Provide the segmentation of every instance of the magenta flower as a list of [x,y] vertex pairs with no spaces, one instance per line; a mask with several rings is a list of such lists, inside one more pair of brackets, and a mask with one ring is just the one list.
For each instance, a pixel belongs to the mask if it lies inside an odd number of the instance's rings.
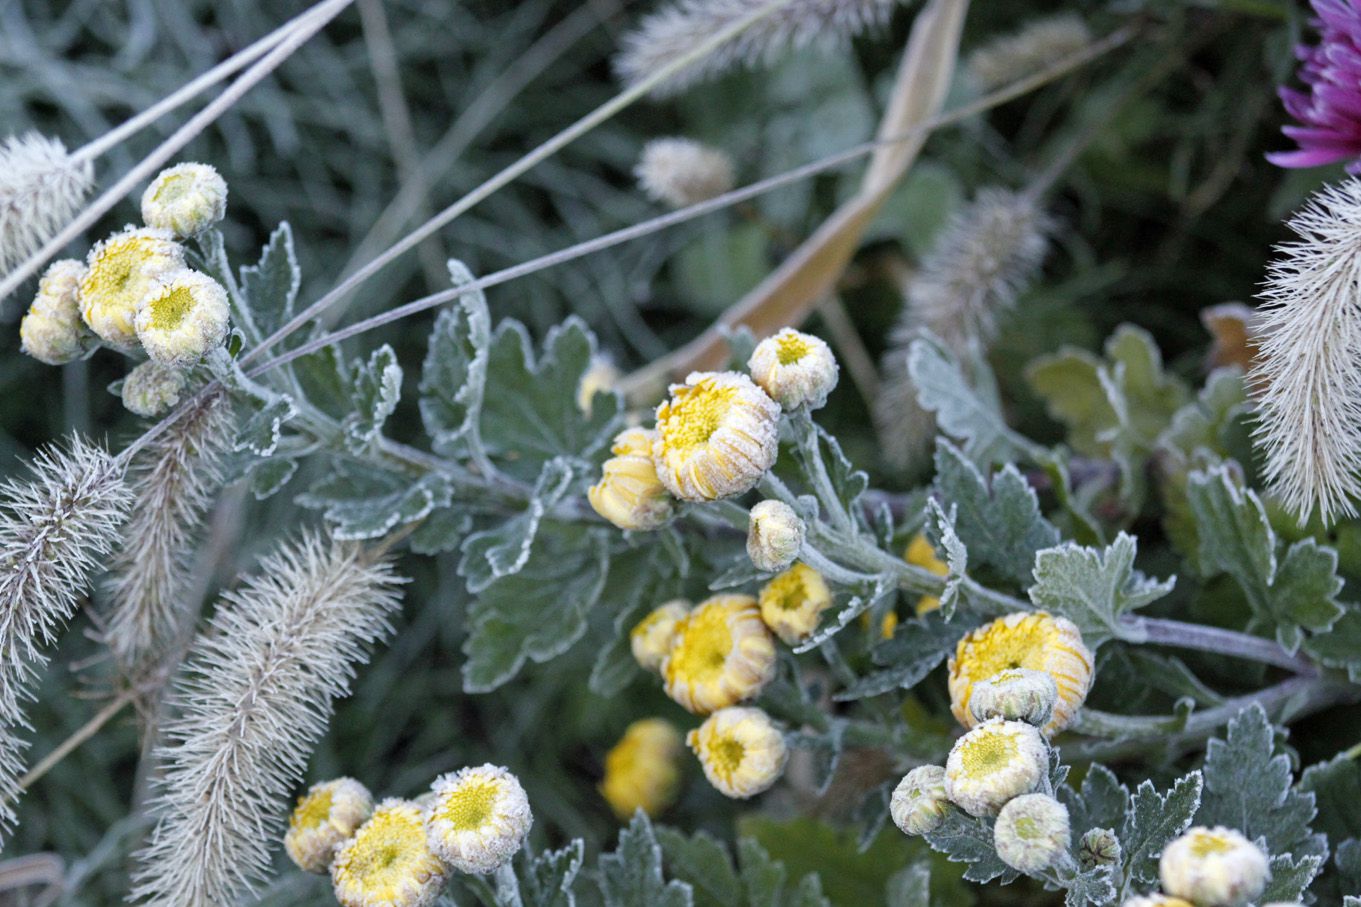
[[1321,40],[1316,46],[1300,45],[1295,52],[1302,62],[1298,75],[1308,87],[1306,92],[1282,86],[1279,94],[1288,113],[1302,125],[1282,127],[1284,134],[1296,142],[1300,149],[1268,154],[1267,159],[1278,166],[1289,168],[1313,167],[1349,159],[1347,171],[1354,174],[1361,173],[1361,0],[1310,0],[1318,17],[1313,24],[1321,31]]

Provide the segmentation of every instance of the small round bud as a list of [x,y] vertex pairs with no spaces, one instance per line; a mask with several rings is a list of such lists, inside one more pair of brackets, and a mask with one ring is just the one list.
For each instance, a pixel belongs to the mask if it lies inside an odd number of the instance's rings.
[[1030,725],[1020,722],[992,719],[975,727],[956,741],[947,759],[945,789],[949,799],[972,816],[995,816],[1009,800],[1035,790],[1046,776],[1049,760],[1048,747],[1039,731]]
[[941,824],[951,807],[944,788],[945,768],[934,765],[916,767],[903,777],[892,793],[890,804],[890,813],[895,824],[907,835],[922,835],[931,832]]
[[147,361],[136,366],[124,379],[121,390],[122,401],[128,410],[139,416],[152,417],[162,414],[179,401],[185,386],[185,373],[180,369],[153,361]]
[[713,786],[726,796],[737,799],[749,798],[770,788],[783,773],[788,757],[787,747],[783,735],[764,711],[754,707],[727,707],[714,712],[699,728],[689,732],[686,742],[699,759],[707,778]]
[[517,777],[504,768],[486,764],[439,776],[431,786],[436,798],[426,811],[425,824],[428,843],[434,853],[452,867],[462,872],[483,874],[492,872],[512,858],[521,848],[532,824],[533,818],[527,796]]
[[620,529],[640,531],[654,530],[667,522],[674,513],[675,501],[660,480],[649,450],[657,433],[635,428],[625,430],[616,437],[611,451],[617,455],[602,464],[602,479],[588,490],[588,501],[596,512]]
[[165,365],[184,367],[198,362],[211,350],[221,345],[226,337],[230,312],[227,294],[224,288],[209,276],[193,270],[184,269],[163,279],[139,304],[135,321],[137,336],[150,358]]
[[1196,905],[1182,899],[1158,893],[1147,895],[1141,895],[1130,898],[1123,902],[1122,907],[1196,907]]
[[1052,676],[1045,672],[1018,668],[1001,672],[975,685],[968,705],[975,722],[996,718],[1020,721],[1042,728],[1050,721],[1057,698],[1057,686]]
[[748,364],[753,380],[785,409],[792,409],[805,405],[813,409],[823,406],[838,380],[838,364],[829,346],[819,338],[788,327],[758,344]]
[[1102,828],[1093,828],[1084,834],[1080,843],[1078,855],[1079,865],[1084,871],[1100,866],[1118,864],[1122,858],[1122,849],[1119,841],[1113,830]]
[[27,354],[49,365],[61,365],[78,359],[97,344],[97,340],[82,320],[79,304],[79,287],[85,271],[84,263],[71,259],[53,261],[40,279],[36,296],[20,325],[21,349]]
[[821,574],[800,561],[770,580],[760,591],[758,599],[762,619],[768,628],[787,644],[794,645],[808,638],[817,629],[821,613],[832,604],[832,594]]
[[366,786],[351,778],[341,778],[313,785],[299,800],[291,816],[284,842],[286,853],[298,867],[307,872],[326,873],[336,848],[352,836],[373,812],[373,800]]
[[656,608],[640,621],[630,632],[630,645],[633,656],[639,665],[649,671],[659,672],[662,663],[670,653],[676,642],[681,624],[691,609],[689,602],[677,599],[666,603]]
[[1260,848],[1237,831],[1219,826],[1212,828],[1194,827],[1164,847],[1159,866],[1161,883],[1164,891],[1195,903],[1219,907],[1234,907],[1255,900],[1263,891],[1270,875],[1267,858]]
[[1050,795],[1036,793],[1021,795],[1007,802],[999,812],[994,828],[994,842],[999,858],[1010,867],[1024,873],[1035,874],[1056,864],[1067,853],[1070,843],[1070,829],[1068,809]]
[[713,198],[730,190],[735,180],[732,163],[725,153],[686,138],[663,138],[647,142],[635,171],[640,186],[650,198],[677,208],[687,207]]
[[227,184],[213,166],[199,163],[182,163],[161,171],[144,192],[141,201],[143,219],[147,226],[169,230],[181,238],[194,236],[219,222],[224,216],[227,197]]
[[763,500],[752,507],[749,517],[749,527],[746,547],[753,564],[760,570],[771,572],[785,569],[795,560],[804,541],[806,529],[805,523],[789,505],[777,500]]

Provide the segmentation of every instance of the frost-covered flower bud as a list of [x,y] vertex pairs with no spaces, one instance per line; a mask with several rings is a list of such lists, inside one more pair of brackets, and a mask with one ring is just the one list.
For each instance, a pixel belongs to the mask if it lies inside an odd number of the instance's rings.
[[208,275],[188,269],[184,269],[160,280],[140,303],[135,320],[136,334],[151,359],[166,365],[185,367],[199,361],[211,350],[221,345],[226,338],[230,312],[226,290]]
[[427,841],[420,807],[409,801],[392,798],[380,802],[371,816],[337,852],[330,866],[333,890],[341,907],[430,907],[444,886],[447,868],[432,851]]
[[951,808],[950,802],[945,793],[945,768],[934,765],[916,767],[905,775],[894,789],[890,803],[890,813],[895,824],[907,835],[921,835],[931,832],[941,824]]
[[735,179],[731,159],[724,153],[687,138],[663,138],[648,142],[635,169],[635,174],[643,191],[652,199],[679,208],[697,204],[727,192],[733,187]]
[[675,501],[659,478],[651,454],[652,446],[657,436],[656,432],[631,427],[619,433],[614,440],[611,450],[616,455],[602,464],[602,479],[588,490],[588,501],[596,512],[620,529],[639,531],[654,530],[667,522],[674,515]]
[[1045,672],[1020,668],[1003,671],[975,685],[969,703],[971,714],[976,722],[997,718],[1020,721],[1043,728],[1051,719],[1057,697],[1057,686],[1052,676]]
[[659,479],[679,499],[702,502],[735,496],[749,491],[774,464],[778,454],[779,406],[747,376],[733,372],[696,372],[689,375],[683,384],[671,385],[671,397],[656,409],[657,438],[652,449]]
[[999,812],[994,828],[994,842],[999,858],[1010,867],[1024,873],[1033,874],[1053,866],[1067,854],[1071,836],[1068,809],[1048,794],[1033,793],[1021,795],[1007,802]]
[[1173,895],[1196,903],[1218,907],[1234,907],[1255,900],[1262,892],[1271,875],[1266,855],[1251,841],[1238,832],[1221,826],[1212,828],[1194,827],[1164,847],[1159,866],[1161,883],[1164,890]]
[[313,785],[306,794],[300,797],[292,814],[284,840],[285,850],[292,861],[305,872],[326,873],[337,847],[354,835],[356,831],[372,814],[374,805],[371,794],[363,784],[351,778],[343,777]]
[[821,613],[832,604],[832,594],[821,574],[800,561],[770,580],[760,591],[758,599],[762,619],[768,628],[787,644],[794,645],[808,638],[817,629]]
[[136,366],[124,379],[121,390],[121,398],[126,408],[135,414],[146,417],[161,415],[180,400],[186,381],[184,370],[152,361],[147,361]]
[[977,726],[956,741],[947,759],[945,789],[949,799],[972,816],[995,816],[1010,799],[1036,790],[1048,771],[1049,751],[1043,737],[1035,727],[1021,722],[992,719]]
[[1112,830],[1103,828],[1093,828],[1086,832],[1082,838],[1079,847],[1078,858],[1080,867],[1085,870],[1104,865],[1113,865],[1119,863],[1122,857],[1122,849],[1118,838]]
[[82,320],[79,304],[79,286],[85,272],[85,265],[77,260],[63,259],[52,263],[40,279],[36,296],[20,325],[21,349],[28,355],[50,365],[61,365],[78,359],[96,344],[96,338]]
[[776,656],[773,637],[761,618],[757,601],[748,595],[722,594],[705,599],[678,624],[676,641],[661,666],[666,693],[691,713],[704,715],[757,696],[775,676]]
[[666,810],[674,801],[680,785],[681,774],[678,761],[685,747],[681,733],[667,721],[657,718],[647,718],[632,723],[619,741],[607,754],[604,761],[605,771],[599,790],[620,821],[626,821],[639,809],[654,817]]
[[815,409],[824,405],[828,396],[837,384],[839,367],[830,347],[820,338],[789,328],[785,328],[758,344],[748,364],[753,380],[786,410],[805,405]]
[[93,246],[87,258],[87,268],[80,284],[79,298],[83,321],[105,342],[122,349],[135,348],[138,339],[135,324],[139,308],[160,282],[184,269],[184,252],[168,230],[129,227]]
[[1130,898],[1123,902],[1122,907],[1196,907],[1196,905],[1182,899],[1159,893],[1147,895],[1141,895]]
[[228,190],[226,182],[212,166],[200,163],[182,163],[161,171],[144,192],[141,201],[142,217],[147,226],[169,230],[181,238],[194,236],[219,222],[224,216]]
[[706,776],[714,787],[729,798],[746,799],[766,790],[776,782],[783,772],[787,761],[787,748],[783,735],[764,711],[754,707],[728,707],[715,712],[699,728],[688,732],[687,743],[700,761]]
[[630,646],[633,655],[638,664],[646,670],[659,672],[662,664],[676,643],[681,623],[689,612],[690,602],[678,599],[666,603],[656,608],[640,621],[630,632]]
[[[621,376],[619,369],[603,356],[595,356],[579,380],[577,395],[577,404],[580,410],[588,416],[591,414],[593,399],[598,392],[608,392],[616,386]],[[646,452],[650,454],[650,449]]]
[[804,541],[806,530],[805,523],[789,505],[777,500],[763,500],[752,507],[749,516],[749,525],[746,548],[751,561],[759,570],[772,572],[785,569],[795,560]]
[[532,814],[527,796],[516,776],[501,767],[485,764],[440,776],[431,786],[436,799],[428,808],[425,821],[428,842],[434,853],[455,869],[468,873],[490,873],[511,859],[521,848],[532,824]]

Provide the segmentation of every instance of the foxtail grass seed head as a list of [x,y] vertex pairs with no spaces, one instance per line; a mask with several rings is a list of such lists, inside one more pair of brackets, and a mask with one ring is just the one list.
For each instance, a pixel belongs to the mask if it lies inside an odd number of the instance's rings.
[[1357,305],[1357,287],[1361,282],[1361,179],[1349,179],[1339,185],[1323,187],[1287,224],[1299,239],[1277,247],[1261,294],[1260,351],[1251,376],[1258,416],[1253,441],[1265,458],[1265,478],[1273,494],[1304,524],[1316,509],[1325,524],[1357,514],[1356,500],[1361,494],[1361,367],[1361,311]]
[[1147,895],[1140,895],[1127,899],[1122,903],[1122,907],[1198,907],[1189,901],[1159,893]]
[[338,849],[330,866],[333,891],[341,907],[428,907],[435,902],[444,886],[449,870],[428,845],[422,809],[410,801],[390,798],[379,803],[369,819]]
[[[700,60],[682,70],[654,91],[657,96],[675,95],[694,84],[737,68],[767,66],[787,51],[812,46],[827,49],[843,46],[853,37],[884,27],[902,0],[791,0]],[[636,29],[624,37],[620,53],[615,60],[615,70],[624,82],[635,85],[660,69],[679,60],[709,38],[744,19],[758,8],[746,0],[676,0],[644,18]]]
[[604,777],[600,785],[600,792],[620,821],[627,821],[639,808],[652,817],[660,815],[673,804],[679,791],[681,778],[679,760],[684,748],[683,738],[678,730],[667,721],[657,718],[648,718],[633,722],[604,759]]
[[215,225],[224,217],[228,190],[226,182],[213,166],[200,163],[182,163],[161,171],[146,189],[141,199],[141,208],[143,219],[147,226],[169,230],[181,238],[192,237]]
[[1009,801],[1001,808],[994,826],[994,842],[999,858],[1010,867],[1024,873],[1034,875],[1059,863],[1068,852],[1071,841],[1071,833],[1068,810],[1063,804],[1047,794],[1035,793],[1019,796]]
[[122,384],[121,397],[125,407],[134,414],[145,417],[154,417],[165,413],[181,399],[186,385],[187,376],[183,370],[153,361],[148,361],[139,364],[129,372]]
[[1094,660],[1077,627],[1071,621],[1042,612],[1017,612],[997,619],[972,631],[960,640],[948,665],[952,713],[965,728],[972,727],[978,722],[970,706],[976,686],[1002,672],[1019,668],[1046,673],[1054,680],[1057,690],[1052,716],[1042,729],[1047,736],[1053,736],[1069,726],[1085,700],[1092,681]]
[[1213,828],[1193,827],[1165,847],[1159,862],[1159,871],[1162,888],[1167,892],[1195,903],[1220,907],[1235,907],[1255,901],[1262,892],[1271,876],[1266,853],[1237,831],[1218,826]]
[[602,465],[602,478],[587,491],[588,500],[594,511],[619,529],[647,532],[659,528],[675,515],[675,500],[660,479],[650,451],[657,438],[656,432],[630,427],[615,437],[611,450],[614,455]]
[[763,500],[752,507],[750,512],[746,548],[753,565],[759,570],[770,572],[784,569],[794,561],[803,545],[806,532],[806,524],[789,505],[777,500]]
[[723,152],[689,139],[676,137],[657,139],[646,144],[635,170],[635,175],[643,192],[651,199],[677,209],[701,203],[730,191],[735,183],[734,169],[730,158]]
[[776,663],[773,639],[761,618],[756,599],[745,595],[724,594],[711,597],[695,608],[679,624],[676,641],[661,667],[667,695],[694,714],[704,715],[757,696],[774,675]]
[[778,453],[779,406],[746,376],[733,372],[696,372],[689,375],[684,384],[671,385],[671,398],[660,405],[656,413],[658,437],[652,448],[659,479],[675,497],[690,501],[708,501],[742,494],[750,490],[774,464]]
[[607,393],[617,386],[622,376],[620,370],[605,357],[597,355],[592,360],[580,379],[577,392],[577,405],[582,412],[589,416],[591,412],[594,398],[597,393]]
[[833,597],[821,573],[801,562],[797,562],[763,586],[758,597],[761,616],[767,627],[787,644],[794,645],[810,637],[817,628],[822,612],[831,606]]
[[227,291],[214,279],[197,271],[184,269],[161,279],[139,304],[135,320],[136,334],[147,354],[155,361],[170,366],[183,368],[198,362],[211,350],[221,345],[226,338],[230,313]]
[[945,769],[937,764],[916,767],[905,775],[894,789],[890,802],[890,814],[895,824],[906,834],[915,836],[926,834],[939,827],[953,807],[945,793]]
[[327,872],[336,849],[354,835],[356,831],[372,814],[374,806],[372,795],[363,784],[351,778],[344,777],[313,785],[299,800],[290,817],[288,829],[284,838],[285,851],[293,862],[303,871],[322,874]]
[[787,327],[757,345],[748,363],[753,380],[786,410],[806,405],[811,409],[821,408],[838,382],[839,365],[829,346],[819,338]]
[[690,610],[690,602],[678,599],[666,603],[656,608],[640,621],[630,632],[630,648],[636,661],[645,670],[659,672],[663,663],[676,644],[681,626]]
[[1032,726],[1019,722],[994,719],[978,725],[956,741],[947,759],[945,789],[950,800],[972,816],[996,816],[1004,805],[1013,798],[1034,791],[1042,782],[1048,770],[1049,750],[1042,735]]
[[782,733],[762,709],[751,707],[728,707],[715,712],[698,728],[688,733],[687,742],[700,761],[706,777],[714,787],[726,796],[736,799],[747,799],[770,788],[783,773],[788,757],[788,750]]
[[976,723],[993,718],[1022,721],[1037,727],[1044,727],[1051,719],[1059,695],[1053,676],[1045,672],[1020,668],[1005,670],[984,681],[975,684],[970,699],[970,713]]
[[484,874],[493,872],[512,858],[522,847],[533,820],[528,798],[517,777],[504,768],[487,764],[440,776],[431,786],[434,797],[427,810],[425,820],[427,839],[433,852],[451,867],[465,873]]
[[184,269],[184,251],[168,230],[128,227],[93,246],[89,254],[86,272],[80,286],[80,300],[83,320],[101,339],[117,348],[128,350],[136,347],[138,341],[135,323],[142,302],[159,288],[159,282]]
[[[946,576],[949,572],[948,564],[939,557],[924,533],[919,532],[913,536],[904,554],[904,559],[907,563],[924,569],[938,576]],[[918,600],[915,606],[916,614],[920,616],[940,608],[941,602],[937,596],[923,595]]]
[[1023,78],[1033,75],[1060,60],[1078,53],[1092,43],[1092,35],[1082,18],[1074,13],[1032,20],[1015,33],[997,38],[976,50],[968,58],[966,72],[971,81],[982,92],[990,92]]
[[79,287],[85,272],[84,264],[71,258],[52,262],[40,279],[36,296],[20,324],[21,349],[27,354],[49,365],[60,365],[79,359],[97,344],[97,340],[82,320],[79,303]]
[[93,188],[93,169],[90,160],[78,160],[69,153],[61,141],[30,132],[0,141],[0,275],[8,272],[34,253],[72,219]]

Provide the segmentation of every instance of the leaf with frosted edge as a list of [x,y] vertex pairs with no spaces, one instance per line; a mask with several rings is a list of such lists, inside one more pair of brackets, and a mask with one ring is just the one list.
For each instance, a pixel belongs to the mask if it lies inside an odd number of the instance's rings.
[[282,427],[298,413],[292,399],[286,395],[275,395],[247,416],[237,436],[234,447],[238,451],[244,450],[261,457],[269,457],[275,452],[282,437]]
[[432,510],[408,538],[408,543],[414,552],[425,555],[435,555],[456,550],[472,527],[473,517],[464,507],[439,506]]
[[628,826],[620,831],[617,848],[613,853],[602,855],[599,860],[599,882],[606,907],[693,907],[692,886],[678,880],[666,881],[662,868],[662,852],[647,816],[639,810]]
[[607,583],[601,594],[601,608],[615,611],[610,628],[610,640],[600,648],[588,679],[588,688],[598,696],[609,698],[618,694],[642,671],[631,651],[630,630],[651,610],[664,602],[677,597],[676,562],[664,546],[649,546],[616,553],[611,560]]
[[328,474],[295,499],[301,507],[320,510],[337,538],[360,540],[380,537],[398,526],[425,518],[434,508],[449,504],[452,491],[447,479],[431,473],[416,480],[352,463],[340,463]]
[[850,701],[896,690],[912,688],[947,658],[963,635],[971,628],[973,622],[962,619],[948,621],[937,611],[921,617],[901,622],[896,629],[893,638],[878,645],[872,652],[876,664],[885,666],[884,670],[864,675],[833,697],[838,701]]
[[[452,306],[440,312],[430,336],[419,388],[422,419],[436,451],[448,455],[458,452],[458,442],[477,426],[485,386],[491,331],[491,321],[484,293],[478,289],[460,295]],[[454,287],[467,285],[475,279],[464,263],[452,259],[447,263]]]
[[806,905],[810,907],[829,907],[829,903],[822,894],[820,882],[816,874],[810,874],[801,879],[792,892],[786,893],[787,872],[783,863],[773,859],[755,839],[744,837],[738,840],[738,859],[740,875],[746,890],[745,907],[776,907]]
[[[256,265],[240,268],[240,290],[248,300],[255,328],[264,336],[272,333],[293,317],[296,299],[301,282],[301,274],[297,261],[291,228],[288,222],[281,222],[271,235]],[[298,331],[291,338],[293,343],[299,342],[304,334]],[[284,340],[285,347],[290,341]]]
[[1133,568],[1137,547],[1136,539],[1122,532],[1103,552],[1069,543],[1038,552],[1034,569],[1035,583],[1028,592],[1036,607],[1067,617],[1079,627],[1085,643],[1094,650],[1106,641],[1114,638],[1134,642],[1142,641],[1143,635],[1121,619],[1123,615],[1165,596],[1175,585],[1175,576],[1161,582],[1148,578]]
[[1320,855],[1312,855],[1296,857],[1290,853],[1271,856],[1269,863],[1271,877],[1258,903],[1265,903],[1271,901],[1298,901],[1322,869],[1324,858]]
[[969,552],[955,530],[956,508],[953,502],[947,514],[934,497],[927,501],[927,520],[934,530],[938,547],[943,550],[948,571],[945,577],[944,586],[939,597],[941,615],[947,620],[952,619],[960,601],[961,587],[966,579]]
[[1056,796],[1063,801],[1069,812],[1073,841],[1077,841],[1090,830],[1097,828],[1118,829],[1124,827],[1130,806],[1130,794],[1128,788],[1104,765],[1093,763],[1078,790],[1066,785],[1056,789]]
[[891,876],[886,886],[885,901],[887,907],[931,907],[930,888],[931,868],[929,862],[921,861],[912,864]]
[[459,571],[464,578],[470,592],[477,593],[498,579],[518,572],[528,560],[533,543],[543,516],[562,499],[572,484],[574,473],[571,463],[559,457],[547,462],[536,482],[523,512],[490,528],[470,534],[463,542]]
[[391,347],[385,344],[372,353],[367,362],[352,363],[350,376],[352,411],[343,422],[346,446],[353,453],[362,454],[380,434],[387,419],[395,410],[400,398],[403,372]]
[[1334,843],[1361,836],[1361,812],[1356,808],[1361,802],[1361,765],[1345,752],[1328,761],[1308,767],[1302,774],[1297,787],[1299,791],[1314,795],[1317,813],[1313,826]]
[[662,849],[665,865],[673,877],[692,886],[695,907],[743,907],[744,885],[726,845],[709,833],[702,831],[689,835],[675,829],[659,826],[655,830],[658,842]]
[[1327,631],[1306,638],[1303,644],[1304,650],[1319,663],[1327,667],[1345,669],[1350,680],[1354,683],[1361,683],[1361,610],[1352,606]]
[[296,459],[281,457],[269,459],[253,463],[248,473],[252,493],[257,500],[267,499],[283,488],[297,471],[298,463]]
[[794,647],[793,651],[798,654],[810,651],[835,636],[855,619],[888,597],[897,595],[897,577],[885,575],[877,578],[873,587],[869,592],[853,596],[844,608],[839,612],[831,623],[821,628],[812,636]]
[[583,864],[584,844],[581,839],[574,839],[561,849],[547,850],[527,861],[520,890],[524,907],[574,907],[576,902],[573,886]]
[[1143,780],[1131,797],[1129,810],[1119,836],[1124,854],[1127,875],[1137,883],[1148,884],[1158,881],[1158,859],[1166,844],[1184,832],[1191,824],[1199,806],[1203,782],[1201,772],[1195,771],[1178,779],[1166,794],[1160,794],[1151,781]]
[[1015,880],[1019,874],[1008,866],[997,856],[994,844],[992,821],[967,815],[957,810],[950,810],[941,825],[922,836],[932,848],[954,862],[969,864],[963,876],[968,881],[986,883],[998,879],[1003,886]]
[[1089,904],[1104,907],[1113,903],[1117,895],[1114,866],[1099,866],[1079,872],[1071,878],[1065,880],[1065,907],[1085,907]]

